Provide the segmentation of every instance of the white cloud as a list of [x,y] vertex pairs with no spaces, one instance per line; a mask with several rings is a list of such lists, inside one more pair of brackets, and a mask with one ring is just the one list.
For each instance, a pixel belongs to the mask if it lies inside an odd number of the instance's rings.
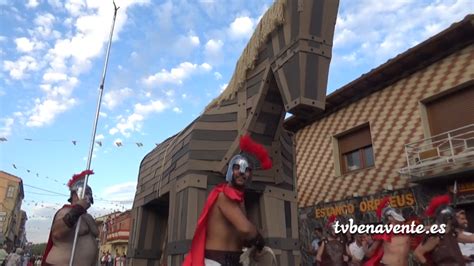
[[49,5],[50,5],[55,8],[59,8],[58,9],[63,7],[62,2],[61,4],[61,0],[47,0]]
[[338,58],[342,59],[342,63],[333,62],[337,65],[349,62],[353,64],[368,63],[372,66],[382,63],[444,29],[463,18],[468,14],[474,12],[474,7],[471,0],[439,0],[428,3],[421,1],[410,0],[392,1],[363,0],[361,1],[347,1],[338,14],[334,39],[334,54],[339,54]]
[[25,55],[21,57],[16,61],[12,61],[6,60],[3,62],[3,66],[4,70],[8,71],[11,78],[18,80],[24,78],[25,74],[30,71],[35,71],[39,69],[40,67],[35,58],[32,57],[28,55]]
[[223,40],[217,39],[211,39],[205,44],[205,48],[204,53],[207,60],[214,63],[215,62],[219,62],[223,59],[223,55],[222,48],[224,44]]
[[175,113],[182,113],[182,109],[178,107],[174,107],[173,110]]
[[228,31],[230,38],[235,39],[248,39],[251,35],[253,32],[255,24],[255,21],[251,18],[247,16],[243,16],[241,17],[237,17],[230,25]]
[[12,118],[2,118],[4,119],[0,119],[0,123],[3,124],[1,128],[0,126],[0,137],[6,137],[10,136],[12,132],[12,128],[14,123],[14,119]]
[[102,117],[107,118],[108,117],[107,113],[103,112],[99,112],[99,116]]
[[57,115],[73,107],[76,103],[76,99],[68,99],[64,101],[60,100],[48,99],[43,100],[37,99],[35,101],[35,106],[32,111],[32,115],[29,117],[29,121],[25,124],[29,127],[39,127],[51,124],[54,120]]
[[109,129],[109,134],[113,135],[119,132],[126,137],[130,137],[132,132],[141,132],[141,131],[145,118],[152,113],[158,113],[164,111],[170,105],[161,100],[155,100],[145,104],[138,103],[134,105],[134,112],[126,117],[119,117],[119,121],[114,128]]
[[[78,77],[90,68],[93,60],[102,54],[108,40],[110,27],[110,20],[113,14],[110,2],[104,1],[80,0],[65,0],[64,7],[69,14],[68,32],[65,38],[60,38],[61,34],[53,28],[56,19],[51,13],[40,13],[34,20],[34,28],[28,31],[32,38],[21,37],[15,40],[18,51],[25,52],[35,51],[45,47],[45,43],[37,40],[45,40],[52,37],[56,39],[52,43],[52,48],[42,54],[31,54],[20,57],[17,61],[3,61],[3,67],[13,79],[24,79],[29,72],[40,70],[43,66],[47,66],[43,74],[43,83],[38,86],[44,94],[35,99],[32,106],[26,114],[28,118],[25,124],[30,127],[38,127],[51,124],[58,115],[68,110],[78,103],[71,96],[78,82]],[[114,40],[116,40],[127,19],[127,8],[134,5],[148,3],[148,0],[124,1],[117,0],[117,4],[120,8],[120,14],[116,19]],[[61,8],[62,4],[58,1],[48,0],[49,4],[55,8]],[[116,104],[120,99],[106,101],[109,106]]]
[[169,70],[163,69],[155,74],[147,77],[143,79],[144,84],[151,86],[158,86],[167,83],[174,84],[178,84],[178,85],[182,84],[185,79],[189,78],[192,74],[200,72],[209,72],[212,68],[208,63],[204,63],[200,65],[189,63],[191,62],[183,62],[176,67]]
[[28,3],[25,5],[29,8],[34,8],[38,6],[39,4],[38,0],[28,0]]
[[127,87],[119,90],[115,90],[108,92],[104,95],[104,106],[109,109],[111,110],[122,103],[125,100],[132,95],[132,90]]
[[35,18],[34,23],[36,26],[31,34],[40,37],[44,38],[48,38],[51,36],[56,37],[54,38],[58,38],[62,35],[60,33],[52,28],[56,19],[52,14],[48,13],[42,13],[44,14],[40,14]]
[[222,79],[222,74],[218,72],[214,72],[214,76],[216,80],[218,80]]
[[46,72],[43,76],[43,81],[49,83],[57,82],[67,80],[67,75],[63,73],[55,72]]
[[133,201],[135,195],[137,182],[126,182],[124,183],[123,183],[112,185],[104,189],[101,196],[109,200],[115,200],[124,202],[127,201]]
[[34,50],[38,50],[44,48],[45,46],[46,45],[42,42],[34,40],[32,41],[29,39],[25,37],[20,37],[22,38],[17,38],[15,39],[16,47],[17,51],[21,52],[28,53]]

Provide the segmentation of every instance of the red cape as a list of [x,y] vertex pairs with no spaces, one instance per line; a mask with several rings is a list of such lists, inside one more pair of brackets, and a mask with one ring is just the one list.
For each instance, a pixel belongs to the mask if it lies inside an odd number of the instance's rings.
[[205,204],[198,221],[194,236],[192,241],[191,248],[182,265],[185,266],[204,266],[204,256],[206,241],[206,234],[208,219],[208,215],[213,206],[217,200],[218,196],[222,192],[230,199],[239,203],[243,202],[243,192],[233,188],[227,184],[223,183],[216,186],[210,193]]
[[[47,266],[46,261],[47,257],[49,253],[52,248],[53,244],[51,233],[53,228],[53,226],[56,216],[59,211],[58,209],[58,211],[53,218],[53,222],[52,223],[48,240],[42,259],[41,266]],[[65,208],[72,208],[72,205],[66,204],[60,209]]]

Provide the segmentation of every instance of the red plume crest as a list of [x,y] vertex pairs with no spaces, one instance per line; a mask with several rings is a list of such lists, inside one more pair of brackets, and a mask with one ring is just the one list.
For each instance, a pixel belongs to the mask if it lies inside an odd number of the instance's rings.
[[335,216],[337,215],[332,214],[334,215],[331,215],[328,219],[327,223],[327,227],[328,227],[333,223],[335,222],[337,217]]
[[248,134],[246,134],[240,138],[240,148],[241,150],[250,154],[255,155],[260,162],[262,169],[266,170],[271,168],[272,166],[272,162],[269,156],[267,151],[263,145],[259,144],[252,140]]
[[385,207],[386,207],[389,202],[390,198],[388,197],[386,197],[382,199],[379,204],[376,210],[376,215],[379,220],[380,220],[382,216],[382,212]]
[[76,183],[79,180],[83,178],[87,175],[91,175],[94,174],[93,170],[85,170],[78,174],[74,174],[70,180],[68,181],[67,186],[70,187]]
[[443,205],[449,205],[451,202],[451,197],[448,195],[442,195],[432,198],[432,199],[430,202],[430,203],[425,212],[425,215],[432,217],[436,212],[437,208]]

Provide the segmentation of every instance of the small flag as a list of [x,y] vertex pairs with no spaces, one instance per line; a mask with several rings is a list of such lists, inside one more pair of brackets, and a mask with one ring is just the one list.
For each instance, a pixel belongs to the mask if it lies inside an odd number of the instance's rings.
[[16,165],[14,164],[12,164],[13,168],[17,169]]
[[117,147],[121,147],[123,145],[122,142],[117,142],[119,141],[115,142],[115,144]]
[[96,141],[97,144],[101,147],[102,147],[102,142],[100,141]]
[[72,140],[73,145],[76,146],[77,141],[76,140]]
[[142,147],[144,145],[142,143],[138,142],[135,144],[139,147]]
[[0,137],[0,141],[3,142],[8,140],[4,137]]

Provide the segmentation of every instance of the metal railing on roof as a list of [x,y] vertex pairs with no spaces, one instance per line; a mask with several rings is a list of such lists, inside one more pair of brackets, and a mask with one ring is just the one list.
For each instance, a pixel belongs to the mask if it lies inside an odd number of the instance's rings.
[[405,145],[405,151],[407,163],[406,167],[399,170],[402,175],[416,176],[414,177],[426,176],[428,173],[441,172],[448,167],[463,164],[470,161],[474,163],[474,124],[470,124],[465,126],[425,139],[410,143]]

